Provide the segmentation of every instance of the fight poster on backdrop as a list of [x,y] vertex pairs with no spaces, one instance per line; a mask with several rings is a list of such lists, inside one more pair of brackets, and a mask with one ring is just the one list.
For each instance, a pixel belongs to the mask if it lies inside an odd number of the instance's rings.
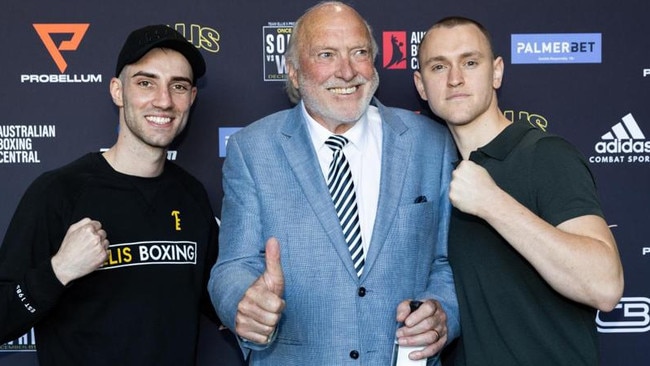
[[[636,365],[650,362],[650,289],[645,280],[650,277],[650,194],[646,193],[650,175],[650,60],[650,46],[646,35],[650,33],[646,0],[618,2],[575,0],[571,4],[558,0],[485,3],[479,0],[460,2],[401,0],[351,3],[370,23],[380,51],[375,62],[381,80],[377,97],[387,105],[429,114],[413,87],[413,71],[418,69],[417,48],[430,24],[446,15],[463,15],[478,19],[490,30],[496,52],[505,59],[505,78],[499,94],[501,108],[510,120],[522,119],[539,128],[565,137],[584,154],[596,179],[605,215],[617,240],[626,275],[625,295],[611,313],[598,312],[594,320],[599,332],[603,366]],[[276,0],[242,2],[197,0],[189,4],[169,0],[136,2],[119,0],[104,4],[72,0],[62,3],[32,0],[4,4],[0,16],[3,56],[0,64],[5,84],[0,90],[0,173],[0,236],[4,234],[22,194],[38,175],[65,164],[90,151],[101,151],[111,146],[117,133],[117,111],[108,93],[118,51],[129,30],[148,24],[167,24],[179,31],[202,52],[207,64],[207,75],[199,81],[199,93],[188,128],[167,156],[204,182],[217,217],[221,208],[221,169],[229,136],[260,117],[291,106],[282,87],[287,76],[286,49],[296,18],[317,1],[294,3]],[[243,365],[241,353],[232,333],[203,320],[198,365]],[[36,358],[37,334],[30,332],[0,347],[0,364],[10,366],[39,365]]]
[[293,28],[293,22],[269,22],[268,26],[263,26],[264,52],[264,81],[285,81],[287,73],[285,56],[286,48],[290,39]]

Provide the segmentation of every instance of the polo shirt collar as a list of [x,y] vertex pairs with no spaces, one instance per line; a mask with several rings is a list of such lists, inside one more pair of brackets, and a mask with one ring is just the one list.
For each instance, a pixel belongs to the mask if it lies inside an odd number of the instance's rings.
[[523,136],[531,130],[536,128],[523,121],[517,121],[508,126],[492,140],[486,145],[477,149],[470,154],[470,160],[480,164],[483,161],[488,157],[503,161],[521,140]]

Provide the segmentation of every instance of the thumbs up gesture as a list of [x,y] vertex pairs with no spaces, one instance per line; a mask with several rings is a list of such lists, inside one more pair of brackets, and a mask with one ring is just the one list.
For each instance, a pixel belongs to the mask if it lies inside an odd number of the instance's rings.
[[266,268],[264,272],[247,290],[238,305],[235,321],[235,331],[241,337],[252,342],[260,344],[267,344],[281,317],[282,312],[285,306],[285,302],[282,297],[284,290],[284,277],[280,259],[280,249],[278,240],[272,237],[266,241],[265,256]]

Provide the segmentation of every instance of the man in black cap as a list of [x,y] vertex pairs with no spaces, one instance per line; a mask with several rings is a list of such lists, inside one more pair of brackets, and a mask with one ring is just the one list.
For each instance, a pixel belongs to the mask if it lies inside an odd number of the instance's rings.
[[129,35],[118,57],[115,77],[110,82],[110,94],[119,111],[119,133],[116,143],[108,151],[90,153],[63,167],[43,174],[31,184],[18,206],[0,249],[0,344],[16,338],[34,326],[40,365],[175,365],[195,364],[200,314],[203,309],[217,321],[207,296],[206,283],[211,265],[216,261],[218,228],[205,190],[200,182],[166,158],[167,147],[184,128],[197,93],[195,81],[205,73],[205,63],[199,51],[179,33],[163,24],[137,29]]

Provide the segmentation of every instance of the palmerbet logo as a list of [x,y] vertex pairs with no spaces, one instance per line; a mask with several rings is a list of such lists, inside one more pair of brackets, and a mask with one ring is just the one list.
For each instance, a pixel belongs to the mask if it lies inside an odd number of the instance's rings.
[[512,64],[546,64],[569,63],[601,63],[602,55],[602,38],[600,33],[561,33],[557,34],[511,34],[511,52]]
[[624,116],[620,122],[614,124],[610,131],[601,136],[601,140],[595,144],[594,149],[599,155],[589,156],[589,163],[650,163],[650,141],[647,141],[645,136],[632,114],[629,113]]

